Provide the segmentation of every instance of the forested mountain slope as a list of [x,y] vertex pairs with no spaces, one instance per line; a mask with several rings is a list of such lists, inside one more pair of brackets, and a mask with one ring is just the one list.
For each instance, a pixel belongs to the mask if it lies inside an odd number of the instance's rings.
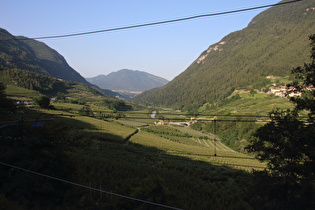
[[147,91],[135,97],[133,101],[144,104],[160,105],[167,106],[174,106],[178,107],[192,104],[201,105],[208,102],[225,98],[237,88],[262,88],[268,83],[266,76],[271,75],[280,76],[289,75],[292,68],[309,61],[309,42],[308,37],[315,32],[315,0],[305,0],[298,2],[269,8],[255,17],[248,25],[245,29],[231,33],[225,37],[219,42],[212,45],[206,50],[182,73],[166,85],[162,87]]
[[5,30],[0,28],[0,67],[5,68],[17,68],[23,70],[27,70],[53,77],[71,81],[86,83],[87,85],[87,82],[80,74],[70,67],[64,58],[56,51],[52,49],[44,43],[31,39],[24,37],[15,37]]

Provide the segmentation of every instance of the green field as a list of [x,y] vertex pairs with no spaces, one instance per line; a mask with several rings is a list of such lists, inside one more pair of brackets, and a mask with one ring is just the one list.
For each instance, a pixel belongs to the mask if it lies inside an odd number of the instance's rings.
[[6,94],[10,97],[16,100],[31,100],[33,98],[37,97],[41,95],[38,91],[31,90],[24,88],[19,87],[12,85],[7,85],[6,88]]
[[206,109],[207,104],[200,108],[199,111],[209,114],[221,114],[242,115],[268,115],[269,112],[276,108],[286,109],[294,106],[290,103],[288,99],[281,97],[270,95],[263,93],[257,93],[252,96],[248,93],[240,93],[240,99],[235,100],[231,99],[227,99],[223,101],[218,105],[211,105],[210,108]]

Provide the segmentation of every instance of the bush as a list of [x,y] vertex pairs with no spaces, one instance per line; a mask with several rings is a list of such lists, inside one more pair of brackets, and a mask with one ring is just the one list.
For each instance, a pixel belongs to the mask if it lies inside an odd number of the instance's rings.
[[38,105],[42,108],[48,108],[50,104],[50,98],[48,96],[42,95],[44,96],[40,96],[33,99],[33,102]]

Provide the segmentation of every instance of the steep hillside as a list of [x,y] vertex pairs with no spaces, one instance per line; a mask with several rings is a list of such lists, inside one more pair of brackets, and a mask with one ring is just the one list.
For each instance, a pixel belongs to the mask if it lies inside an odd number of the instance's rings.
[[0,67],[5,68],[12,68],[12,67],[24,70],[27,70],[46,75],[70,81],[88,83],[81,75],[68,65],[65,59],[56,51],[52,49],[45,44],[41,42],[23,37],[15,37],[5,30],[0,28]]
[[91,78],[87,78],[86,80],[93,84],[94,84],[104,89],[116,90],[133,91],[143,91],[148,90],[154,88],[163,86],[169,82],[167,80],[157,76],[141,71],[137,71],[125,69],[123,69],[116,72],[109,73],[106,77],[105,75],[101,75]]
[[308,36],[315,33],[315,0],[308,0],[291,4],[269,8],[255,17],[245,29],[230,34],[225,37],[219,42],[212,45],[206,50],[181,74],[172,81],[163,87],[144,92],[143,94],[137,96],[132,100],[139,103],[177,107],[194,104],[199,105],[216,100],[220,100],[231,94],[235,88],[260,88],[265,87],[268,82],[265,76],[270,75],[280,76],[289,75],[292,68],[309,61],[309,43]]

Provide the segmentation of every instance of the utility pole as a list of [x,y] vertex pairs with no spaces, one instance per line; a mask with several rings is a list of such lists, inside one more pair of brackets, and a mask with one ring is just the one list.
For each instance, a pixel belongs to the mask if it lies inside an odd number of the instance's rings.
[[217,131],[216,126],[216,119],[214,119],[214,136],[215,134],[214,139],[214,156],[217,156],[216,151],[216,140],[217,142],[216,136],[217,138],[216,131]]

